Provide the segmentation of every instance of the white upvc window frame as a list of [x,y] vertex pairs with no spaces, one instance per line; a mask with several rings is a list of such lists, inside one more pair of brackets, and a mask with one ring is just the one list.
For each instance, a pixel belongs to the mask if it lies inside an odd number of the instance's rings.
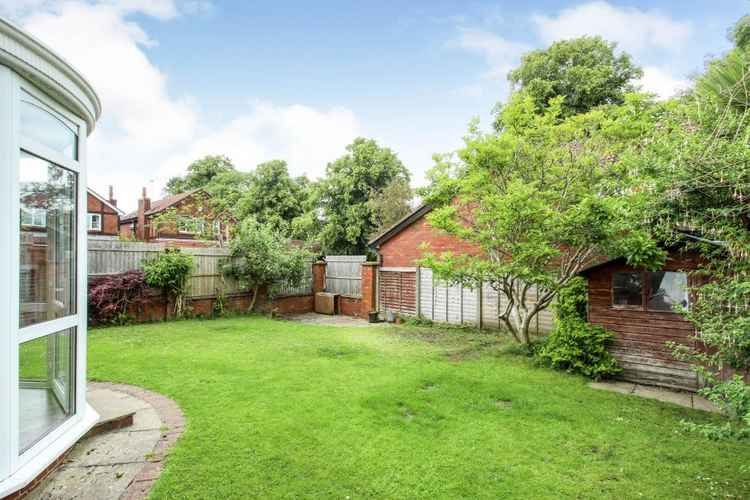
[[[8,68],[0,65],[0,159],[1,185],[10,186],[0,199],[0,234],[10,236],[0,239],[0,261],[4,267],[3,274],[8,273],[10,286],[0,287],[0,318],[4,318],[7,336],[0,336],[0,342],[8,342],[0,350],[0,400],[9,404],[0,404],[0,443],[11,443],[7,449],[0,449],[0,488],[6,480],[21,484],[39,472],[38,467],[55,459],[79,438],[78,430],[89,423],[83,421],[86,413],[86,381],[87,255],[87,220],[84,216],[86,204],[86,145],[87,127],[85,122],[56,103],[32,84]],[[74,314],[60,318],[19,328],[20,251],[20,200],[19,171],[21,150],[76,173],[76,306]],[[75,377],[75,414],[19,455],[19,347],[21,343],[55,333],[70,328],[75,328]],[[20,134],[19,108],[23,90],[50,111],[77,127],[78,159],[74,160]]]
[[[103,218],[101,213],[95,213],[89,212],[87,215],[87,225],[88,231],[95,231],[99,232],[102,231],[102,220]],[[94,220],[98,220],[98,225],[95,227],[93,223]]]

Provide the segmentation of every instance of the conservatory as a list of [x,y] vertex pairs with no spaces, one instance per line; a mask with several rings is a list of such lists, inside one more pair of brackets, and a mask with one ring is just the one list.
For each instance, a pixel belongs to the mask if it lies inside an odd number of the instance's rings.
[[0,19],[0,222],[0,375],[0,498],[23,488],[52,465],[95,424],[98,416],[86,402],[86,157],[86,137],[92,131],[100,112],[100,103],[94,91],[79,73],[42,43],[12,24]]

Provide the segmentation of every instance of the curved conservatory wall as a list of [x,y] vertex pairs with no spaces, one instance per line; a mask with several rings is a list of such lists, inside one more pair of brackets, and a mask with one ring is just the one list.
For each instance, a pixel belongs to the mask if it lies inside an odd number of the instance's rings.
[[0,498],[25,486],[48,467],[93,426],[99,416],[86,404],[86,229],[85,225],[86,189],[86,138],[93,129],[100,114],[100,103],[93,89],[80,74],[43,44],[17,27],[0,18],[0,199],[0,338]]

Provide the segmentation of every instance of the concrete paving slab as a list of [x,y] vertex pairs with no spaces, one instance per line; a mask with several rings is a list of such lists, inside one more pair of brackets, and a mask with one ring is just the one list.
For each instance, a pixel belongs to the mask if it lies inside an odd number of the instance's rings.
[[53,481],[45,481],[25,498],[31,500],[74,499],[88,500],[111,499],[119,498],[143,466],[139,463],[89,467],[65,467],[57,471]]
[[682,393],[647,386],[637,385],[633,394],[641,397],[670,403],[685,407],[692,408],[692,395],[689,393]]
[[103,417],[103,421],[120,418],[124,415],[133,415],[132,427],[103,430],[84,439],[74,446],[63,465],[28,493],[27,497],[36,500],[66,500],[70,499],[113,500],[145,500],[163,468],[162,461],[185,427],[184,417],[178,406],[169,398],[142,388],[122,384],[100,383],[90,383],[87,399]]
[[592,382],[587,385],[592,388],[601,390],[605,390],[625,394],[632,394],[635,390],[636,384],[622,381],[608,381],[606,382]]
[[705,398],[697,395],[693,395],[693,408],[700,410],[705,411],[716,413],[720,413],[719,408]]
[[157,429],[152,431],[104,433],[94,436],[81,442],[70,454],[70,462],[66,466],[88,467],[106,465],[115,465],[123,463],[145,462],[162,435]]
[[303,313],[305,314],[289,315],[282,316],[282,319],[309,324],[332,326],[353,327],[369,327],[386,325],[388,323],[370,323],[364,319],[340,315],[329,315],[313,313]]

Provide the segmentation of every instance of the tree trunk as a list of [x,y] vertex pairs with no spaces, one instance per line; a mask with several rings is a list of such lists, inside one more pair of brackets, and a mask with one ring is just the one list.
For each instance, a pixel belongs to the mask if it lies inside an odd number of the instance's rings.
[[254,310],[254,306],[255,306],[260,287],[256,286],[253,290],[253,294],[250,305],[249,304],[248,312],[252,312]]

